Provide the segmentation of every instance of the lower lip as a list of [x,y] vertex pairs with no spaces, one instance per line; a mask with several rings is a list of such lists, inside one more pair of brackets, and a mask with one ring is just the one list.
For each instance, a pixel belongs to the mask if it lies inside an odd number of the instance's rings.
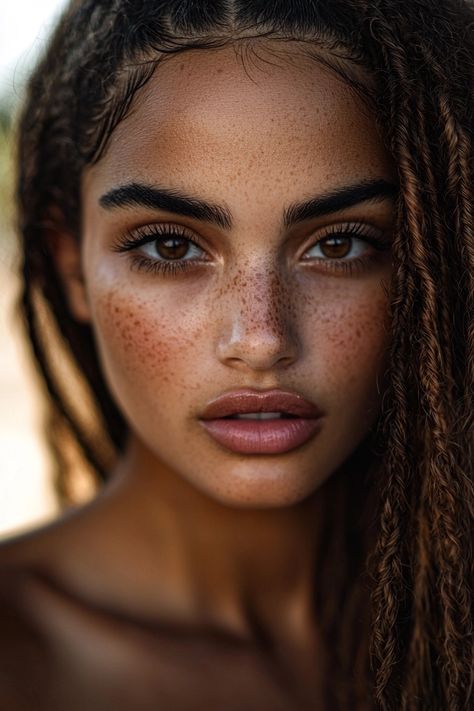
[[255,420],[221,419],[201,420],[203,426],[212,438],[232,452],[246,454],[281,454],[292,450],[306,443],[320,428],[321,418],[315,419],[309,419],[297,418],[293,419]]

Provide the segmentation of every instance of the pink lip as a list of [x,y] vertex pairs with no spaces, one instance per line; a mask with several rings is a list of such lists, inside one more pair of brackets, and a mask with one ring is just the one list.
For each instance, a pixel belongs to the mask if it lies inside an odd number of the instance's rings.
[[[320,430],[322,413],[316,406],[298,394],[279,390],[265,391],[240,390],[223,395],[211,402],[201,417],[201,424],[213,439],[231,451],[246,454],[281,454],[292,450],[304,444]],[[233,415],[258,412],[280,412],[294,417],[265,420],[249,420],[223,419]]]

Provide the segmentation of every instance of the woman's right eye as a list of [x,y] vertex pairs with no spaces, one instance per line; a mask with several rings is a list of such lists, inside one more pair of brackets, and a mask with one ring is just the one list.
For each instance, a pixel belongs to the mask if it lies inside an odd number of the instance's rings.
[[152,259],[163,260],[180,260],[184,259],[189,260],[194,259],[198,259],[204,254],[202,249],[195,243],[186,237],[182,236],[170,236],[166,237],[162,236],[144,244],[138,248],[138,252]]
[[129,253],[135,270],[157,273],[170,274],[192,268],[194,263],[201,263],[208,260],[205,250],[198,245],[196,241],[184,232],[173,227],[165,227],[147,226],[136,231],[131,235],[124,236],[114,250],[123,253]]

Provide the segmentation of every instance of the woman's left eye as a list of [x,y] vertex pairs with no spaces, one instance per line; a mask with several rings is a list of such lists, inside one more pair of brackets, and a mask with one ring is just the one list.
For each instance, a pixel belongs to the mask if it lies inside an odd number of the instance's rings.
[[390,242],[386,234],[372,226],[355,223],[357,224],[336,225],[330,228],[302,254],[301,261],[325,270],[332,274],[353,275],[362,274],[370,269],[386,263],[386,259],[390,256]]
[[349,257],[353,258],[360,257],[367,249],[367,240],[355,237],[349,234],[339,233],[321,239],[308,250],[305,252],[306,258],[313,258],[340,259]]

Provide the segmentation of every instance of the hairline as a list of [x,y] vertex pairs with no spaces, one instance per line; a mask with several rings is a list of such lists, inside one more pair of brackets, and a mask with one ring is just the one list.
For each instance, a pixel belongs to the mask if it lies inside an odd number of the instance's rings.
[[[154,50],[144,51],[139,58],[124,60],[117,69],[118,79],[114,84],[111,91],[111,107],[107,115],[118,115],[118,119],[112,124],[108,121],[100,139],[83,167],[99,163],[106,153],[111,137],[120,123],[133,113],[140,94],[155,75],[161,65],[186,52],[197,51],[220,51],[231,45],[242,62],[243,67],[251,80],[247,65],[249,56],[244,52],[239,53],[238,48],[244,44],[260,62],[263,58],[256,53],[256,46],[263,46],[267,53],[273,56],[278,55],[279,59],[287,63],[291,63],[296,54],[286,51],[279,52],[271,51],[268,43],[273,42],[295,43],[300,49],[297,55],[317,63],[330,71],[363,101],[371,109],[375,109],[374,78],[367,66],[358,56],[350,54],[350,47],[339,39],[321,34],[310,38],[268,33],[259,33],[258,35],[226,36],[210,36],[203,39],[191,41],[187,38],[188,44],[169,50],[154,52],[155,56],[150,56]],[[122,94],[123,98],[115,103],[112,96]],[[122,72],[126,75],[124,79],[120,79]]]

